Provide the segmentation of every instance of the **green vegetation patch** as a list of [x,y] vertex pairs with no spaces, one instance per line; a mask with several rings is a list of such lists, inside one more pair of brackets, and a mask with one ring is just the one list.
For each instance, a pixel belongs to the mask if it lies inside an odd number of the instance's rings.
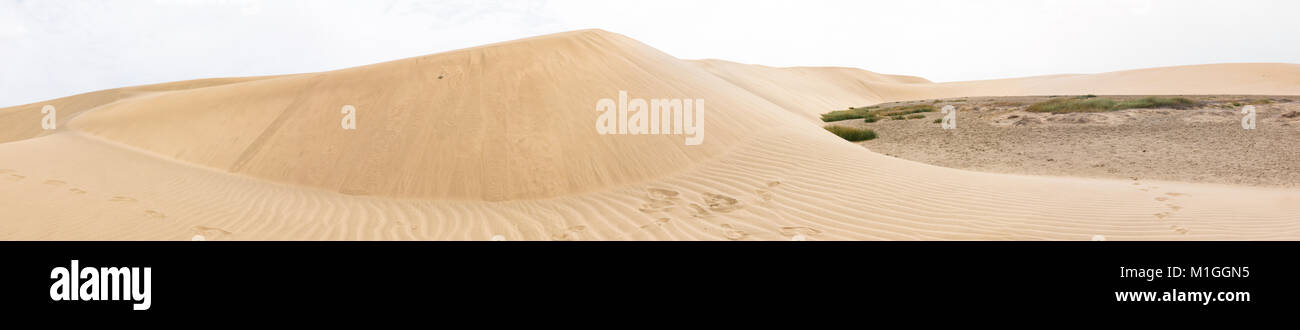
[[870,107],[851,107],[845,110],[834,111],[821,115],[821,119],[824,122],[830,122],[854,119],[864,119],[870,117],[870,112],[873,110],[878,108],[878,106],[872,106]]
[[1137,99],[1120,101],[1107,98],[1101,98],[1090,95],[1085,97],[1062,98],[1055,99],[1031,105],[1025,110],[1032,112],[1066,113],[1081,112],[1105,112],[1129,109],[1171,108],[1180,109],[1190,108],[1197,104],[1195,101],[1181,97],[1168,98],[1156,97],[1146,97]]
[[833,125],[823,127],[827,130],[848,141],[855,142],[871,140],[877,138],[877,134],[872,130]]
[[872,113],[881,116],[889,117],[927,112],[934,112],[938,109],[932,105],[926,104],[918,105],[904,106],[885,109],[878,110]]
[[937,108],[930,104],[917,104],[883,108],[879,106],[875,106],[834,111],[820,115],[823,122],[833,122],[854,119],[862,119],[868,123],[872,123],[886,117],[897,120],[902,120],[907,119],[902,117],[918,113],[931,112],[937,111]]

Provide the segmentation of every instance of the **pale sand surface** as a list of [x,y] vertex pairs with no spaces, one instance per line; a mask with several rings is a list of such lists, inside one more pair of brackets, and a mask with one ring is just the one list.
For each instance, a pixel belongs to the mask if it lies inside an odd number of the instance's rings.
[[[1288,64],[1242,64],[1165,68],[1125,73],[934,84],[921,79],[836,68],[770,68],[715,61],[682,61],[615,33],[581,30],[318,74],[184,82],[105,91],[1,110],[0,187],[0,240],[188,240],[199,234],[210,240],[486,240],[498,234],[509,240],[786,240],[801,234],[809,240],[934,239],[1045,239],[1086,240],[1101,234],[1110,239],[1300,239],[1300,190],[1190,183],[996,174],[944,168],[877,154],[823,131],[815,117],[828,110],[883,101],[973,95],[1012,95],[1046,93],[1173,94],[1300,94],[1300,67]],[[685,146],[682,136],[599,136],[594,129],[596,100],[616,97],[619,89],[642,98],[695,98],[707,100],[704,144]],[[61,126],[51,133],[38,129],[42,104],[58,105]],[[358,108],[358,131],[343,131],[338,127],[343,104]]]

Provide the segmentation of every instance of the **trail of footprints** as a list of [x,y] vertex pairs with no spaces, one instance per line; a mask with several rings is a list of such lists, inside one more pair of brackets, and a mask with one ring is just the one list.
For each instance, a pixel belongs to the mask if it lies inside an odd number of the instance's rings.
[[[745,206],[737,199],[726,195],[704,192],[700,203],[686,203],[686,208],[693,217],[702,218],[710,217],[713,212],[728,213],[741,209]],[[656,213],[673,211],[684,203],[679,192],[671,190],[658,188],[648,188],[646,198],[647,202],[637,209],[644,213]]]
[[[70,193],[78,195],[86,195],[90,192],[82,188],[65,181],[57,179],[48,179],[41,182],[45,185],[57,188],[65,188]],[[191,229],[197,235],[205,236],[208,238],[220,238],[233,235],[229,232],[218,228],[197,226]],[[0,177],[10,182],[18,182],[28,178],[24,175],[22,175],[11,169],[0,169]],[[129,196],[115,195],[106,200],[107,202],[128,204],[138,202],[138,200]],[[155,219],[167,219],[166,213],[151,209],[145,209],[142,213],[143,216]]]
[[580,225],[576,226],[569,227],[559,233],[552,235],[552,240],[557,241],[568,241],[575,240],[577,235],[585,231],[587,227]]
[[[1152,199],[1163,204],[1170,210],[1153,214],[1158,221],[1165,221],[1175,216],[1183,207],[1176,203],[1176,198],[1186,196],[1186,194],[1175,192],[1166,192],[1162,194],[1159,191],[1161,187],[1155,186],[1145,186],[1135,176],[1133,185],[1140,187],[1138,190],[1144,192],[1149,192],[1157,195]],[[1191,230],[1175,223],[1169,226],[1170,230],[1183,235],[1187,234]]]
[[[684,204],[687,212],[694,218],[703,219],[711,218],[714,213],[728,213],[742,209],[744,205],[740,200],[723,194],[703,193],[699,203],[685,202],[678,191],[656,188],[646,189],[647,202],[638,209],[645,213],[665,213],[676,209]],[[230,237],[232,233],[220,228],[201,226],[195,226],[190,229],[196,240],[209,240]],[[553,240],[562,241],[573,240],[587,230],[586,226],[579,225],[566,228],[552,235]],[[768,202],[774,199],[773,190],[781,185],[781,181],[772,181],[753,191],[759,202]],[[730,224],[724,223],[717,226],[725,237],[732,240],[744,240],[752,235]],[[780,233],[788,237],[821,234],[820,230],[808,227],[788,227],[780,227]],[[43,182],[46,186],[65,188],[68,192],[79,195],[88,195],[88,191],[62,180],[48,179]],[[662,217],[640,227],[641,231],[662,228],[673,220],[668,217]],[[0,177],[11,182],[17,182],[27,178],[11,169],[0,169]],[[134,196],[114,195],[107,199],[108,203],[123,204],[133,204],[139,202]],[[157,210],[145,209],[141,214],[154,219],[165,219],[168,215]]]
[[[725,195],[706,192],[701,195],[701,203],[687,202],[682,199],[681,193],[669,189],[647,188],[645,197],[646,201],[638,210],[644,213],[668,213],[682,206],[692,218],[703,219],[712,218],[714,213],[728,213],[745,208],[739,199]],[[1155,201],[1164,203],[1170,210],[1153,214],[1157,220],[1164,221],[1176,215],[1183,207],[1175,203],[1174,199],[1186,195],[1178,192],[1167,192],[1160,195],[1158,186],[1145,186],[1134,176],[1132,185],[1140,191],[1156,193]],[[815,228],[798,226],[784,226],[779,228],[779,234],[788,237],[803,237],[821,234],[821,230]],[[771,181],[753,191],[758,202],[763,203],[772,201],[775,197],[774,190],[783,184],[779,181]],[[230,232],[214,227],[196,226],[190,229],[198,237],[213,239],[231,236]],[[752,236],[747,232],[727,223],[717,225],[725,237],[731,240],[742,240]],[[573,240],[587,228],[580,225],[566,228],[558,233],[552,235],[552,239],[562,241]],[[27,178],[11,169],[0,169],[0,178],[10,182],[17,182]],[[661,228],[673,220],[668,217],[661,217],[648,224],[640,225],[639,230],[651,230]],[[134,203],[139,200],[129,196],[116,195],[111,197],[107,202],[118,203]],[[156,219],[165,219],[167,214],[147,208],[142,215]],[[46,185],[61,188],[70,185],[66,181],[49,179],[42,182]],[[1169,229],[1180,234],[1186,234],[1191,230],[1177,224],[1170,224]],[[72,185],[67,191],[74,194],[85,195],[88,191]]]
[[[745,204],[735,197],[717,193],[704,192],[700,195],[698,203],[684,200],[681,193],[673,190],[658,188],[648,188],[644,198],[646,202],[637,209],[644,213],[653,213],[668,214],[680,210],[695,219],[702,220],[713,219],[715,214],[733,212],[744,208]],[[754,201],[759,204],[770,202],[775,199],[775,190],[783,184],[779,181],[774,180],[766,183],[754,190]],[[730,240],[743,240],[752,236],[750,233],[730,223],[717,224],[715,228],[721,231],[722,236]],[[784,226],[779,228],[778,232],[785,237],[803,237],[822,234],[821,230],[815,228],[799,226]],[[672,218],[662,217],[651,222],[640,226],[639,230],[652,230],[661,228],[672,222]]]

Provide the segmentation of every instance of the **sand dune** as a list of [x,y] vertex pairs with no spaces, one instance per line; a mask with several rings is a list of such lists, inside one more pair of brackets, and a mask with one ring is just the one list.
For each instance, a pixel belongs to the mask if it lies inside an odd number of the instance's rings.
[[[75,120],[71,128],[184,161],[239,174],[360,195],[488,200],[552,197],[646,180],[682,170],[722,154],[753,134],[752,128],[787,124],[789,117],[773,105],[725,81],[621,35],[583,30],[337,71],[264,80],[143,97],[106,106]],[[686,147],[679,136],[657,135],[615,138],[601,137],[594,129],[595,103],[602,98],[617,98],[621,89],[634,98],[690,98],[706,100],[707,144]],[[358,131],[340,130],[340,109],[347,104],[358,108]]]
[[205,79],[120,88],[86,93],[32,104],[0,109],[0,123],[3,123],[4,130],[0,130],[0,143],[31,138],[51,133],[42,129],[41,125],[30,125],[40,121],[43,115],[40,110],[47,105],[54,106],[59,116],[58,125],[61,126],[68,122],[67,118],[73,118],[84,111],[120,100],[133,98],[139,96],[171,91],[195,89],[206,87],[265,79],[273,77],[247,77],[245,78],[227,78]]
[[[1280,64],[1196,66],[1083,76],[1061,76],[937,84],[913,77],[884,75],[848,68],[771,68],[716,61],[682,61],[622,35],[587,29],[330,72],[261,78],[187,82],[97,92],[51,101],[60,107],[60,130],[40,131],[39,104],[0,109],[5,141],[0,151],[0,239],[202,239],[379,240],[399,239],[486,240],[498,235],[510,240],[584,240],[991,239],[1166,239],[1300,239],[1300,193],[1295,190],[1180,183],[1023,176],[953,170],[878,155],[829,134],[810,119],[828,109],[900,99],[985,94],[1094,92],[1114,94],[1127,85],[1136,93],[1300,94],[1297,66]],[[596,100],[616,97],[620,89],[642,98],[705,98],[705,143],[689,147],[676,135],[597,135],[594,129]],[[341,106],[356,107],[358,130],[339,129]]]
[[880,74],[856,68],[817,67],[776,68],[757,65],[749,65],[719,60],[698,60],[691,63],[787,110],[813,121],[822,113],[847,106],[865,105],[894,100],[889,95],[878,92],[876,87],[888,85],[930,84],[928,80],[917,77]]

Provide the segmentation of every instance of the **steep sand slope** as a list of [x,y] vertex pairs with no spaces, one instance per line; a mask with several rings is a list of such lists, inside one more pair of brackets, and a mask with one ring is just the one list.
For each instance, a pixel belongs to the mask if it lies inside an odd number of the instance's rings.
[[[805,72],[803,80],[870,81],[875,98],[905,98],[930,93],[958,96],[1008,88],[1010,81],[930,84],[915,78],[864,74],[852,69],[726,69],[678,60],[618,34],[592,30],[545,36],[345,70],[119,96],[70,97],[61,101],[84,106],[57,131],[20,134],[0,146],[0,231],[0,239],[252,239],[489,239],[498,235],[510,240],[777,239],[1087,239],[1099,234],[1111,239],[1300,239],[1300,191],[1178,183],[1018,176],[953,170],[878,155],[829,134],[812,122],[797,93],[776,93],[785,71]],[[707,104],[704,144],[686,147],[681,136],[602,136],[594,134],[596,100],[615,97],[621,88],[636,97],[703,98]],[[340,130],[340,108],[345,104],[358,108],[358,130]],[[829,105],[857,93],[850,89],[812,98]],[[2,123],[6,129],[38,125],[37,117]],[[1168,90],[1216,89],[1166,80]],[[37,108],[0,109],[0,114],[27,116]],[[1115,80],[1075,78],[1077,84],[1105,84]],[[1241,80],[1219,80],[1222,90],[1236,89]],[[1273,88],[1296,88],[1283,76]],[[1103,86],[1055,86],[1086,90]]]

